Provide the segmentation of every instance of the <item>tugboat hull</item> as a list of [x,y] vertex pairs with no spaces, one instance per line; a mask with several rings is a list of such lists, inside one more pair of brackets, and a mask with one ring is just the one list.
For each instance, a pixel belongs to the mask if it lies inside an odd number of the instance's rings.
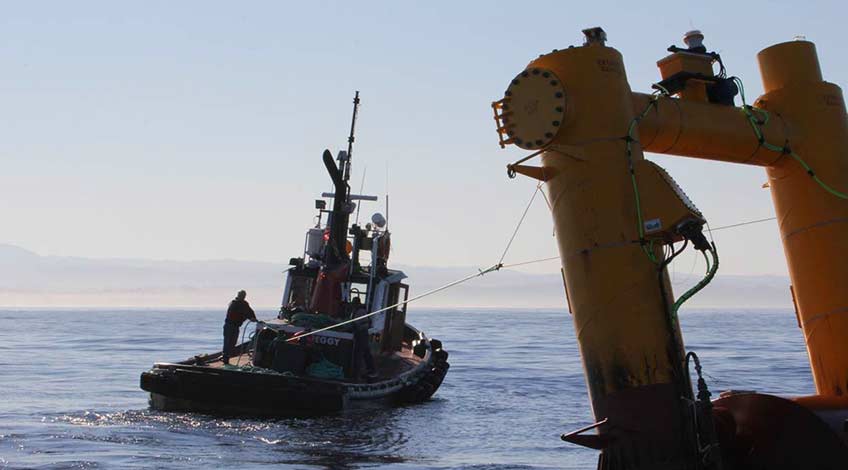
[[[396,376],[369,383],[358,383],[281,374],[271,370],[256,368],[224,368],[207,365],[218,358],[218,354],[176,363],[158,363],[151,369],[141,374],[140,387],[150,393],[150,405],[152,409],[164,411],[189,411],[231,415],[272,416],[312,416],[332,413],[364,405],[383,404],[389,405],[417,403],[427,400],[436,392],[449,368],[447,351],[442,350],[440,341],[423,338],[418,344],[418,351],[423,353],[421,360],[415,367]],[[245,343],[239,347],[246,351],[249,344]]]

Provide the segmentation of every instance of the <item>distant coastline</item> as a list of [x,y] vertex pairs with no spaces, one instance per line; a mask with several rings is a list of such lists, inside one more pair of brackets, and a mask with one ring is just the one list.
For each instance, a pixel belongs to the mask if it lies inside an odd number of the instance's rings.
[[[287,267],[277,263],[229,260],[179,261],[127,259],[96,259],[75,257],[43,256],[14,245],[0,245],[0,308],[65,309],[85,308],[150,309],[202,309],[223,307],[238,289],[245,288],[254,307],[267,310],[278,308],[284,280],[283,270]],[[560,275],[553,262],[553,273],[536,274],[507,270],[492,274],[422,300],[414,305],[441,308],[459,308],[564,309],[566,303]],[[792,308],[788,278],[781,276],[757,276],[718,274],[714,282],[687,303],[688,308]],[[478,267],[445,267],[397,266],[409,275],[412,296],[475,272]],[[698,280],[693,277],[688,282],[673,285],[678,294]]]

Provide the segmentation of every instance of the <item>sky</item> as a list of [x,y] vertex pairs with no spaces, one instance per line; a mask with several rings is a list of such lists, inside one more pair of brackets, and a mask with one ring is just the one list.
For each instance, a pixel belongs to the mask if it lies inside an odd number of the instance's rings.
[[[721,53],[729,74],[743,78],[751,102],[762,91],[755,54],[764,47],[802,35],[816,43],[825,79],[843,87],[848,81],[842,30],[847,7],[837,2],[619,2],[228,2],[207,0],[174,2],[8,2],[0,6],[0,220],[0,242],[21,246],[44,255],[175,260],[233,259],[284,263],[302,250],[304,231],[312,224],[314,198],[331,187],[320,159],[323,149],[345,148],[354,89],[361,92],[362,102],[354,158],[354,191],[365,173],[365,192],[380,195],[380,202],[363,206],[362,217],[384,210],[383,195],[389,193],[394,262],[420,266],[488,266],[497,261],[536,185],[529,178],[507,179],[504,165],[525,155],[519,148],[499,149],[490,103],[501,97],[511,78],[541,53],[581,44],[584,27],[603,26],[609,43],[623,54],[629,82],[634,91],[646,91],[660,78],[655,63],[692,27],[703,30],[707,47]],[[648,154],[649,158],[667,169],[715,227],[773,215],[764,169]],[[775,222],[716,232],[723,273],[784,275],[786,270]],[[505,261],[514,262],[557,255],[550,214],[541,200],[535,201]],[[685,274],[697,269],[694,252],[682,255],[671,269]],[[557,272],[557,262],[527,266],[531,272]]]

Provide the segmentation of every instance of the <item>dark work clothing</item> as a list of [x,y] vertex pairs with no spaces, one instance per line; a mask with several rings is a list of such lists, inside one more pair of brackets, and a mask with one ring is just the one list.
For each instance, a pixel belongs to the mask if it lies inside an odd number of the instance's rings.
[[234,349],[237,343],[241,325],[248,319],[256,321],[255,313],[246,300],[235,299],[230,302],[227,312],[226,318],[223,329],[224,340],[223,353],[223,360],[226,364],[234,354]]
[[228,363],[230,357],[234,356],[234,350],[236,346],[240,329],[239,325],[233,322],[232,323],[229,319],[225,321],[223,329],[224,340],[223,353],[223,362]]
[[[375,363],[371,351],[368,330],[370,326],[370,319],[366,319],[353,323],[354,351],[353,376],[358,379],[362,373],[362,365],[365,365],[365,374],[371,375],[376,373]],[[357,317],[365,313],[364,308],[355,314]]]
[[227,312],[226,320],[233,323],[238,327],[240,327],[244,321],[249,319],[255,321],[256,319],[255,313],[246,300],[233,299],[230,303]]

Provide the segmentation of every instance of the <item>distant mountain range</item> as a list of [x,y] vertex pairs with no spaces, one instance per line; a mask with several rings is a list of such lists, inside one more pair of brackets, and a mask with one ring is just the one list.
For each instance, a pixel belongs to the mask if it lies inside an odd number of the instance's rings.
[[[284,279],[282,272],[287,266],[274,263],[229,260],[179,261],[129,259],[97,259],[73,257],[42,256],[17,246],[0,244],[0,308],[60,307],[139,308],[223,308],[238,289],[246,289],[252,305],[265,310],[277,310]],[[565,308],[564,290],[559,272],[547,274],[533,274],[503,269],[421,300],[418,305],[443,307]],[[686,305],[694,307],[740,308],[792,308],[788,278],[780,276],[747,276],[719,274],[711,284]],[[409,275],[410,295],[414,296],[476,272],[477,267],[428,267],[395,265]],[[680,293],[698,280],[693,277],[687,283],[674,286],[675,292]]]

